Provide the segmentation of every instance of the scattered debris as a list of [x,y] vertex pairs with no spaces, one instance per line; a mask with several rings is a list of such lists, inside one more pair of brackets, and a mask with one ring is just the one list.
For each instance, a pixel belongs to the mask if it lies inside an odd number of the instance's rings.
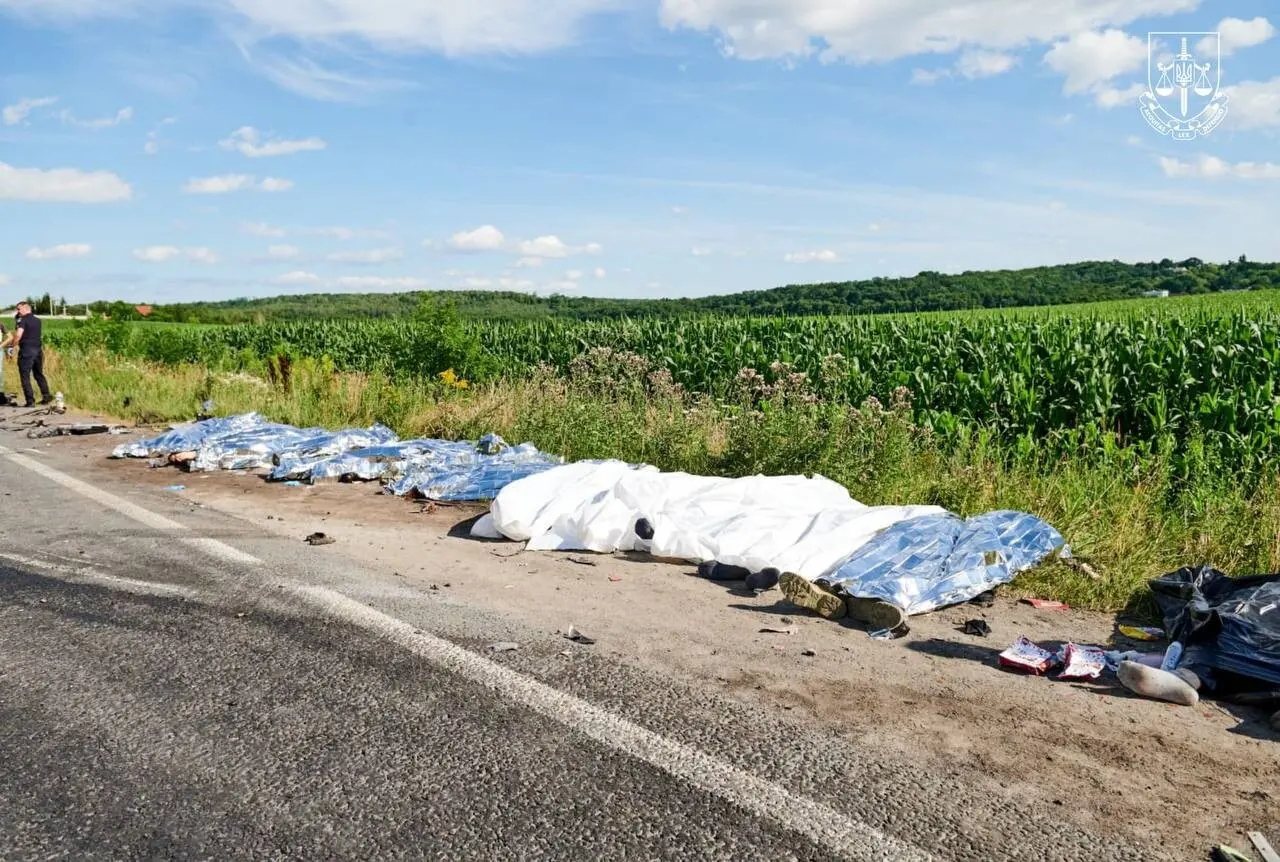
[[575,564],[583,566],[589,566],[593,567],[598,565],[595,561],[587,558],[572,556],[568,556],[568,561]]
[[1071,557],[1064,557],[1061,561],[1073,570],[1085,575],[1091,579],[1097,581],[1102,579],[1102,576],[1088,563],[1077,558]]
[[1248,856],[1228,845],[1222,844],[1214,847],[1211,853],[1211,859],[1215,862],[1253,862]]
[[810,648],[805,648],[807,649],[802,650],[801,655],[807,657],[812,657],[816,656],[816,651]]
[[1254,847],[1266,862],[1280,862],[1280,854],[1277,853],[1267,839],[1262,833],[1255,831],[1250,831],[1247,835]]
[[488,646],[489,651],[494,652],[505,652],[514,651],[519,649],[519,644],[514,642],[496,642],[498,643],[493,643]]
[[1057,664],[1057,659],[1053,654],[1034,643],[1024,636],[1020,637],[1007,649],[999,655],[999,662],[1003,666],[1025,671],[1038,675],[1045,672]]
[[302,487],[303,483],[299,481],[295,480],[290,480],[283,483],[286,487]]
[[792,625],[790,626],[778,627],[766,626],[759,629],[759,633],[766,633],[788,635],[793,635],[796,631],[796,627]]
[[1124,636],[1133,639],[1143,641],[1151,641],[1165,638],[1165,634],[1163,629],[1155,627],[1120,625],[1117,630]]
[[620,582],[622,579],[622,577],[617,575],[610,575],[607,579],[611,582]]
[[1023,599],[1022,602],[1028,604],[1037,609],[1042,610],[1053,610],[1064,611],[1069,610],[1069,606],[1064,603],[1058,601],[1039,599]]
[[79,436],[97,434],[119,434],[129,432],[124,426],[115,426],[99,423],[79,423],[68,425],[45,426],[43,421],[38,421],[35,427],[27,432],[27,438],[32,439],[40,439],[71,435]]
[[335,543],[335,538],[329,536],[322,532],[314,532],[306,537],[304,541],[313,546],[324,545]]
[[185,485],[177,484],[173,485],[170,485],[165,488],[166,491],[173,492],[181,492],[185,491]]
[[1059,679],[1095,679],[1099,677],[1107,666],[1105,650],[1098,647],[1083,646],[1068,642],[1065,646],[1062,662],[1064,667],[1059,675]]
[[995,589],[985,591],[967,602],[978,607],[988,608],[994,606],[996,597],[996,593]]
[[595,643],[595,640],[583,634],[571,625],[563,635],[567,639],[583,645],[590,645]]
[[1186,680],[1172,672],[1134,662],[1124,661],[1117,668],[1117,677],[1125,688],[1141,696],[1187,706],[1197,705],[1199,698],[1198,692]]
[[981,637],[988,637],[991,633],[991,629],[989,625],[985,620],[979,619],[970,619],[964,623],[962,631],[966,634]]

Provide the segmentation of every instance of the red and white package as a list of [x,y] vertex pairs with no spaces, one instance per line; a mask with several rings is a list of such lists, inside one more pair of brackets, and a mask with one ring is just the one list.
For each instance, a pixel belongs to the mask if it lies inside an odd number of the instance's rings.
[[1064,668],[1059,675],[1059,679],[1094,679],[1100,676],[1106,665],[1105,651],[1101,648],[1068,643],[1065,647],[1063,656]]
[[999,655],[999,661],[1001,665],[1037,674],[1043,673],[1055,665],[1057,660],[1053,653],[1045,650],[1029,640],[1024,636],[1020,636],[1011,646]]

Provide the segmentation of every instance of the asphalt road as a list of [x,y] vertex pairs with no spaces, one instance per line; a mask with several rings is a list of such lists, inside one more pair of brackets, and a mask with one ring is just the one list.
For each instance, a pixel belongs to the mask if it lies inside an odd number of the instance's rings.
[[[770,859],[1098,860],[1163,857],[1061,824],[1052,813],[1020,806],[1016,796],[977,792],[954,776],[925,773],[775,714],[745,707],[601,656],[592,648],[398,583],[391,573],[363,570],[327,549],[267,535],[242,520],[187,504],[179,493],[79,484],[74,461],[59,460],[55,444],[34,455],[20,436],[0,435],[0,570],[0,859]],[[491,652],[490,643],[519,642],[515,652]]]

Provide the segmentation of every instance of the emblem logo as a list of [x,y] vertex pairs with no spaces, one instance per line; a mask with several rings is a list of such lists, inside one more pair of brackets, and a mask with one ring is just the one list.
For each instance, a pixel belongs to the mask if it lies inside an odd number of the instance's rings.
[[1148,92],[1140,97],[1140,112],[1155,130],[1176,140],[1191,140],[1207,135],[1220,124],[1227,112],[1228,96],[1221,91],[1220,59],[1221,55],[1220,38],[1218,32],[1185,33],[1153,32],[1148,34]]

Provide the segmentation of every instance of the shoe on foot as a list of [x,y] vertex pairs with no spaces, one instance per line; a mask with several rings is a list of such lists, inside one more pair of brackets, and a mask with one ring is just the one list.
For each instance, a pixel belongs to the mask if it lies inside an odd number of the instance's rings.
[[49,397],[45,397],[38,403],[42,406],[46,406],[54,403],[53,398]]
[[769,567],[750,574],[747,576],[745,585],[749,589],[760,591],[766,591],[772,589],[778,585],[781,574],[778,569]]
[[793,573],[781,574],[778,585],[789,602],[799,607],[810,610],[828,619],[839,619],[844,617],[848,610],[845,600],[838,596],[825,590],[803,577]]
[[1141,696],[1187,706],[1195,706],[1199,699],[1198,693],[1187,681],[1173,673],[1130,661],[1121,661],[1118,667],[1117,677],[1124,687]]
[[850,597],[847,601],[848,613],[850,617],[869,626],[874,631],[885,630],[896,631],[906,624],[905,614],[900,608],[888,602],[877,599]]

